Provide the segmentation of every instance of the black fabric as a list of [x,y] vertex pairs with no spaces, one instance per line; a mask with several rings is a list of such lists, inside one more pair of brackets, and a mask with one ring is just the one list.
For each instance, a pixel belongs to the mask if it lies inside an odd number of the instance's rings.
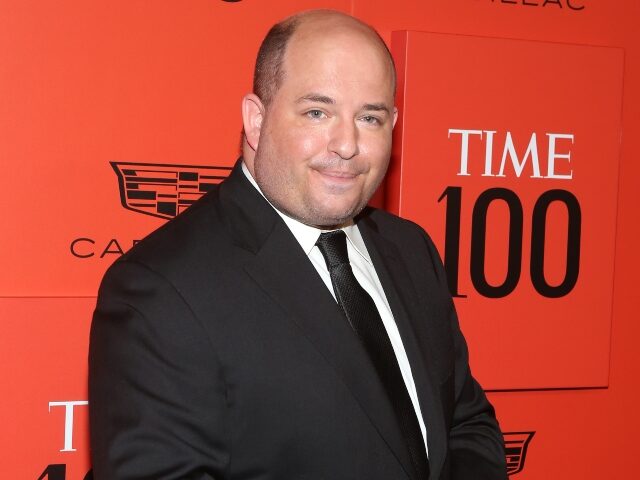
[[317,244],[325,259],[337,300],[351,326],[362,342],[374,365],[392,404],[400,427],[404,436],[417,479],[426,480],[429,476],[429,466],[422,435],[415,411],[402,376],[396,357],[385,327],[374,302],[354,276],[348,257],[345,231],[337,230],[320,234]]
[[[244,175],[239,160],[230,177],[177,217],[134,246],[109,268],[102,282],[92,323],[89,359],[89,410],[92,464],[95,480],[415,480],[410,455],[384,386],[363,345],[287,225]],[[507,480],[503,439],[492,407],[469,369],[467,350],[448,289],[446,275],[436,249],[427,234],[415,224],[379,210],[367,208],[355,219],[396,322],[409,363],[428,434],[430,480]]]

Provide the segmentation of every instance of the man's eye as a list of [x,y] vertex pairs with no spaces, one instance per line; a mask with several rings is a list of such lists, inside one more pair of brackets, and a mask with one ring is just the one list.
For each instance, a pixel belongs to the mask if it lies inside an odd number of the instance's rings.
[[306,113],[307,116],[313,119],[319,119],[324,117],[324,112],[323,112],[320,110],[315,109],[307,112]]
[[374,116],[371,116],[370,115],[362,117],[363,121],[369,124],[376,125],[382,124],[381,123],[380,119]]

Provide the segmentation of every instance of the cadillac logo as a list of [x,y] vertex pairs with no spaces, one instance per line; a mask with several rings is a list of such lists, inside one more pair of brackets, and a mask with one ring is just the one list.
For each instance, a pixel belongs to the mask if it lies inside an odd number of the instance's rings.
[[227,177],[232,169],[231,167],[196,166],[121,162],[110,162],[118,178],[121,202],[124,208],[140,213],[166,219],[173,218],[191,205],[202,196]]
[[513,475],[522,471],[524,466],[528,445],[536,432],[503,432],[505,447],[507,470],[508,475]]

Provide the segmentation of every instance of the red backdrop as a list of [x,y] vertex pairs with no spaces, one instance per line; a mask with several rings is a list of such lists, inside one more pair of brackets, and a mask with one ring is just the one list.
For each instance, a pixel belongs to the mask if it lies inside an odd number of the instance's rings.
[[[220,0],[0,1],[0,158],[3,176],[3,214],[0,218],[0,320],[1,398],[0,475],[5,478],[82,480],[90,469],[87,432],[86,362],[88,331],[98,283],[106,267],[137,240],[186,207],[211,183],[217,183],[237,157],[240,135],[240,97],[250,89],[253,59],[260,41],[272,23],[294,11],[325,6],[352,13],[375,26],[392,47],[399,71],[398,121],[390,176],[376,203],[426,226],[444,257],[477,377],[489,390],[509,445],[511,472],[519,479],[631,479],[640,466],[633,444],[640,421],[634,405],[638,393],[637,322],[638,217],[634,213],[640,168],[632,153],[640,149],[640,76],[639,5],[633,0],[598,2],[587,0],[397,0],[243,0],[231,3]],[[525,462],[519,450],[528,439]]]

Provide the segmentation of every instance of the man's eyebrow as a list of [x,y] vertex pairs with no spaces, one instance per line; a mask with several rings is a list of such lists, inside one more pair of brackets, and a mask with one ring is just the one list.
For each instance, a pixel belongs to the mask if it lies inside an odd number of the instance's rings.
[[382,103],[373,103],[371,104],[365,104],[362,106],[362,110],[367,111],[383,111],[387,113],[388,114],[390,114],[390,110],[388,106],[386,104]]
[[[316,93],[311,93],[298,98],[295,103],[302,103],[306,102],[315,103],[319,103],[331,105],[336,105],[336,100],[328,96]],[[390,108],[386,104],[381,102],[382,103],[367,103],[362,105],[361,110],[366,111],[387,112],[385,113],[390,114]]]
[[312,93],[303,96],[297,99],[296,103],[310,102],[317,103],[330,104],[332,105],[336,103],[335,99],[332,98],[325,95],[318,94]]

